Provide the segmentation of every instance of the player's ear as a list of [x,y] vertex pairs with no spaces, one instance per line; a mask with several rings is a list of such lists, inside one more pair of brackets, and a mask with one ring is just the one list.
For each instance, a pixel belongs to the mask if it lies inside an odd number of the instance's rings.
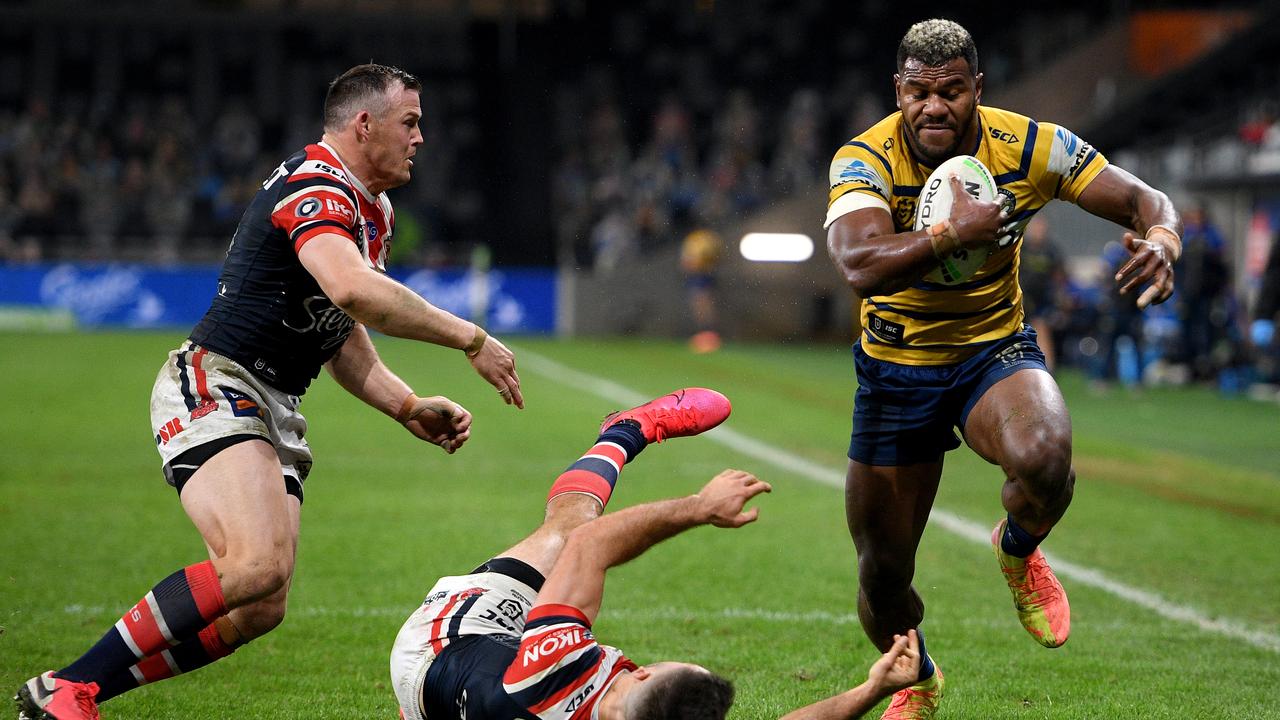
[[357,136],[361,140],[366,140],[371,132],[371,123],[372,115],[366,110],[362,110],[357,113],[354,120]]
[[895,105],[897,109],[901,110],[901,102],[899,93],[901,80],[900,79],[900,74],[896,73],[893,76],[893,93],[895,100]]
[[980,104],[981,102],[984,74],[980,72],[975,75],[975,103]]

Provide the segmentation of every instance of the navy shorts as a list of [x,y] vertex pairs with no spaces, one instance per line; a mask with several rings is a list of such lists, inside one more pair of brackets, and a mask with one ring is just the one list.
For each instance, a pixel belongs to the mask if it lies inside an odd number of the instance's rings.
[[954,429],[962,429],[972,408],[991,386],[1019,370],[1031,368],[1047,370],[1044,356],[1037,343],[1035,330],[1024,324],[1021,331],[1001,340],[992,342],[976,355],[958,364],[938,366],[912,366],[873,359],[863,352],[860,341],[853,348],[858,384],[856,393],[849,458],[868,465],[897,466],[936,461],[946,452],[960,447],[961,441]]

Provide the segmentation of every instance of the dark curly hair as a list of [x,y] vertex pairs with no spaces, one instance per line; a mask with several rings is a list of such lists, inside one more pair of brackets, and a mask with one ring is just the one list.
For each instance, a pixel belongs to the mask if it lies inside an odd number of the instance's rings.
[[940,66],[955,58],[964,58],[973,74],[978,74],[978,60],[976,46],[972,37],[966,29],[953,21],[942,19],[930,19],[913,24],[903,37],[897,51],[897,68],[901,73],[908,58],[915,59],[927,66],[934,67]]

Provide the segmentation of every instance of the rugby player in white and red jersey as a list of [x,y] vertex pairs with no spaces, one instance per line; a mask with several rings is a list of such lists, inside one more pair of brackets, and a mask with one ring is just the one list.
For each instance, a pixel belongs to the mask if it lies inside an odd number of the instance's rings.
[[[721,720],[733,701],[733,685],[702,666],[677,661],[638,665],[616,648],[598,643],[591,628],[600,610],[607,570],[638,556],[657,543],[701,524],[735,529],[756,520],[758,509],[743,512],[745,502],[772,487],[746,472],[730,469],[719,474],[694,495],[640,505],[601,516],[623,467],[653,441],[698,434],[719,425],[731,412],[727,398],[711,389],[687,388],[607,418],[594,445],[556,479],[549,492],[544,523],[524,540],[465,575],[440,578],[404,624],[393,645],[390,662],[392,685],[404,720]],[[857,717],[889,695],[915,681],[921,660],[914,632],[899,637],[858,687],[787,715],[783,720],[837,720]]]
[[264,183],[243,216],[230,245],[210,310],[160,370],[150,399],[153,431],[166,477],[207,546],[210,559],[176,571],[154,587],[79,659],[62,669],[41,674],[21,686],[16,698],[20,718],[65,720],[98,717],[97,704],[135,687],[203,667],[280,624],[293,572],[304,483],[312,464],[299,399],[323,366],[349,392],[402,424],[410,433],[451,453],[468,441],[471,413],[443,396],[420,397],[382,362],[366,329],[463,350],[479,375],[496,387],[506,403],[524,407],[512,352],[480,327],[435,307],[383,273],[395,217],[384,191],[408,183],[416,151],[421,143],[419,81],[398,68],[371,64],[354,67],[332,81],[325,101],[323,139],[290,156]]

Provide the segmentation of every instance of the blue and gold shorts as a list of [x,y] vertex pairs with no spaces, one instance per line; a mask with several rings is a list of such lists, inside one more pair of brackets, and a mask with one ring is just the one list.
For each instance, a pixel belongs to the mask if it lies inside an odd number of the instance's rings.
[[946,452],[960,447],[961,441],[955,430],[962,430],[972,408],[991,386],[1019,370],[1031,368],[1047,370],[1044,356],[1037,343],[1035,330],[1024,324],[1021,331],[990,344],[976,355],[961,363],[941,366],[910,366],[875,359],[865,354],[859,342],[853,346],[858,385],[856,393],[849,458],[868,465],[897,466],[936,461]]

